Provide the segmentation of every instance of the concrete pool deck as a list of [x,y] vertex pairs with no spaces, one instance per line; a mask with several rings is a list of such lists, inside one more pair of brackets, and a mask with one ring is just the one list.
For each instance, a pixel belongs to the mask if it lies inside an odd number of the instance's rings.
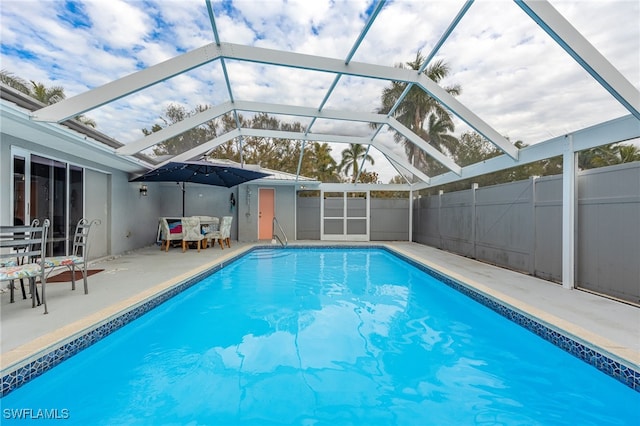
[[[89,278],[89,295],[84,294],[81,280],[76,283],[77,289],[72,292],[70,283],[49,283],[46,288],[49,314],[44,316],[42,306],[31,309],[31,300],[23,300],[19,288],[16,292],[16,303],[9,304],[9,292],[2,293],[0,299],[0,345],[1,359],[0,364],[3,374],[28,360],[32,360],[89,328],[116,316],[196,274],[235,257],[262,243],[233,243],[231,248],[211,248],[198,252],[193,249],[183,254],[181,249],[173,248],[166,253],[154,245],[117,256],[91,262],[90,269],[105,269]],[[514,309],[533,317],[551,328],[564,330],[576,340],[597,348],[611,358],[638,370],[640,366],[640,308],[579,290],[568,290],[557,284],[469,259],[416,243],[404,242],[340,243],[312,241],[296,241],[289,246],[304,245],[342,245],[385,246],[468,285]]]

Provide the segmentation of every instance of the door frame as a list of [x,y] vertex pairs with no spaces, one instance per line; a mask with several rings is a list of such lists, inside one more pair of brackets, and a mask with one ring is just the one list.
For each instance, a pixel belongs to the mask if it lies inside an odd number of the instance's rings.
[[23,157],[25,162],[24,169],[24,196],[22,208],[24,212],[24,216],[23,220],[25,225],[31,224],[30,210],[31,190],[30,180],[31,178],[31,152],[22,148],[11,146],[10,164],[11,176],[9,196],[10,194],[9,202],[11,210],[10,215],[11,224],[15,223],[15,206],[16,201],[14,197],[16,189],[15,186],[15,157]]
[[[10,215],[12,222],[15,220],[15,183],[14,179],[15,167],[15,157],[23,157],[25,162],[24,169],[25,187],[23,204],[24,212],[24,224],[27,225],[35,218],[31,218],[31,203],[32,187],[31,183],[32,175],[32,156],[36,156],[45,159],[61,163],[65,165],[64,175],[65,189],[65,200],[64,198],[65,211],[63,219],[65,232],[65,255],[68,255],[71,249],[69,242],[72,238],[72,234],[75,228],[75,223],[70,225],[70,203],[71,199],[70,188],[70,166],[76,167],[82,170],[82,196],[81,217],[85,217],[86,199],[86,167],[68,160],[45,154],[36,151],[32,151],[16,145],[11,145],[10,150],[10,164],[11,176],[9,196],[11,210]],[[51,239],[51,230],[49,230],[49,236],[48,240]]]
[[[261,240],[260,236],[261,232],[260,233],[261,229],[260,225],[261,221],[261,210],[262,212],[261,205],[261,192],[264,190],[272,191],[273,195],[273,212],[272,216],[276,218],[276,189],[273,187],[258,187],[258,207],[257,240],[259,241]],[[273,230],[272,227],[272,222],[269,229],[270,235],[268,239],[270,240],[273,236],[271,234]],[[264,240],[265,238],[261,239]]]

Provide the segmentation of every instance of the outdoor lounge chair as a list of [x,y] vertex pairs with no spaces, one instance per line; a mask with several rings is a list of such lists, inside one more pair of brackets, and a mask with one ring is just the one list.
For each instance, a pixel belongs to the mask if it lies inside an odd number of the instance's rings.
[[178,226],[170,226],[166,218],[160,218],[161,232],[161,249],[163,249],[167,252],[170,245],[171,241],[182,241],[183,238],[182,227],[181,223],[176,222]]
[[199,252],[205,238],[201,231],[200,218],[196,216],[197,217],[182,217],[182,231],[183,235],[182,240],[182,247],[184,253],[187,248],[189,242],[196,242],[198,251]]
[[84,293],[88,294],[87,270],[89,241],[89,233],[93,225],[98,225],[102,222],[96,219],[92,221],[82,218],[77,223],[73,240],[73,245],[72,254],[68,256],[58,256],[45,258],[45,268],[51,268],[50,274],[54,267],[65,266],[71,270],[72,282],[72,290],[76,289],[75,278],[75,273],[76,269],[82,272],[84,287]]

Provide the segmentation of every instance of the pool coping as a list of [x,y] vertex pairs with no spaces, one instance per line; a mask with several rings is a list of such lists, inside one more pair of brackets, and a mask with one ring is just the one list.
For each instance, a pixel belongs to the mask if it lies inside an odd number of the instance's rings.
[[[185,290],[204,278],[216,272],[252,251],[259,249],[279,249],[283,247],[257,243],[200,266],[148,289],[8,352],[2,356],[0,398],[40,375]],[[396,247],[384,243],[348,245],[327,244],[311,245],[296,244],[288,247],[297,249],[352,248],[374,248],[383,249],[444,282],[444,283],[591,365],[640,393],[640,369],[634,358],[638,355],[629,349],[621,348],[617,345],[574,324],[537,309],[448,269]]]

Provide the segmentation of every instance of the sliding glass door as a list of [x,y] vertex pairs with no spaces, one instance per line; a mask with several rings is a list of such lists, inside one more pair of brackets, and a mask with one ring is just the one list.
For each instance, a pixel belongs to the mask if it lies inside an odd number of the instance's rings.
[[13,157],[13,224],[30,223],[37,218],[41,223],[48,218],[50,222],[47,249],[47,255],[64,255],[70,253],[72,242],[72,237],[77,221],[83,216],[84,172],[82,168],[60,161],[27,152],[20,149],[12,149]]

